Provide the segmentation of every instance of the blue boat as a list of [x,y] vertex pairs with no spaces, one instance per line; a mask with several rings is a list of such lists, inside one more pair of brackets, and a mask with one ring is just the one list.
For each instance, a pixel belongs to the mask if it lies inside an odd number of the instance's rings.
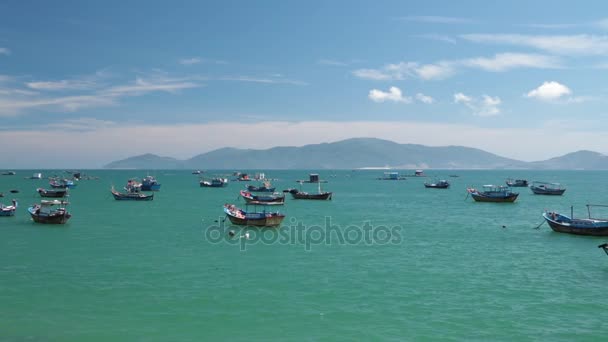
[[153,176],[146,176],[142,181],[141,186],[141,190],[144,191],[159,191],[161,186]]
[[275,192],[276,187],[272,187],[271,183],[269,181],[265,181],[262,186],[258,186],[250,185],[247,186],[247,190],[251,192]]
[[122,193],[117,191],[112,186],[111,192],[115,200],[120,200],[143,201],[149,201],[153,200],[154,194],[149,194],[149,195],[136,191],[127,190],[127,192],[126,193]]
[[483,190],[480,191],[474,188],[468,188],[467,191],[472,197],[476,202],[491,202],[500,203],[505,202],[510,203],[514,202],[517,198],[519,194],[511,191],[510,188],[503,186],[487,185],[483,185]]
[[214,178],[210,181],[206,180],[201,180],[199,183],[201,188],[202,187],[224,187],[228,185],[228,179],[224,178]]
[[49,182],[49,183],[52,188],[61,189],[72,188],[74,188],[78,185],[74,183],[74,181],[68,179],[64,179],[58,180],[54,179]]
[[605,205],[593,205],[587,204],[588,214],[589,212],[588,218],[574,218],[572,206],[570,216],[567,216],[554,211],[552,212],[546,212],[542,215],[545,220],[553,231],[578,235],[599,236],[608,236],[608,219],[602,218],[592,218],[591,213],[591,207],[608,207]]
[[12,201],[12,205],[6,206],[2,203],[0,203],[0,216],[14,216],[14,214],[18,205],[17,201],[14,198]]

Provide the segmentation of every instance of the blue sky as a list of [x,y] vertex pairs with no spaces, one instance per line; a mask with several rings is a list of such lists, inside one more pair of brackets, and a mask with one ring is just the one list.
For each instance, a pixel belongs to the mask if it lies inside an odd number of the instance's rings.
[[325,142],[363,136],[436,146],[461,145],[480,148],[503,156],[525,160],[541,160],[582,149],[606,153],[608,144],[606,103],[608,66],[608,14],[608,6],[599,1],[581,5],[553,1],[489,3],[480,1],[371,2],[337,1],[187,1],[171,2],[149,1],[38,1],[3,1],[0,5],[0,142],[4,147],[0,168],[59,167],[99,167],[110,161],[147,152],[182,158],[226,146],[259,148]]

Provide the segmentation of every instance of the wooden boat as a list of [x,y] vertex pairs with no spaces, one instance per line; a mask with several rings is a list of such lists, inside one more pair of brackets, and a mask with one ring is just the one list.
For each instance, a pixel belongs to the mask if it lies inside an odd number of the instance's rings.
[[285,217],[285,215],[278,212],[267,212],[266,210],[259,212],[246,211],[236,207],[235,205],[229,204],[224,205],[224,211],[232,224],[249,226],[270,227],[275,227],[280,225]]
[[58,180],[54,179],[49,181],[49,183],[52,188],[61,189],[70,188],[74,188],[78,185],[74,183],[74,181],[66,179]]
[[141,185],[141,190],[144,191],[159,191],[161,186],[153,176],[147,176],[142,180]]
[[273,188],[271,184],[269,181],[265,181],[262,186],[258,186],[250,185],[247,186],[247,190],[251,192],[274,192],[276,188],[274,186]]
[[446,189],[449,188],[450,184],[447,180],[437,180],[433,182],[425,182],[424,185],[427,188]]
[[297,182],[301,184],[304,183],[327,183],[327,181],[326,180],[322,180],[320,179],[318,174],[314,173],[310,174],[309,175],[309,179],[307,180],[298,180]]
[[41,197],[54,198],[62,198],[66,196],[68,192],[69,191],[65,188],[61,189],[50,189],[38,188],[37,191],[40,195]]
[[224,187],[228,185],[228,179],[224,178],[221,178],[217,177],[219,178],[214,178],[210,181],[206,180],[201,180],[199,183],[201,188],[202,187]]
[[12,201],[12,205],[6,206],[2,203],[0,203],[0,216],[14,216],[14,214],[18,205],[17,201],[14,198]]
[[506,182],[507,186],[512,187],[528,187],[529,184],[527,180],[523,179],[512,179],[510,178],[506,180]]
[[42,173],[35,173],[30,177],[28,178],[30,179],[42,179]]
[[111,191],[111,192],[115,200],[121,200],[144,201],[149,201],[153,200],[154,194],[145,194],[138,191],[127,191],[126,193],[122,193],[117,191],[112,186]]
[[534,181],[530,187],[531,191],[535,194],[542,195],[554,195],[559,196],[563,194],[566,190],[560,183],[550,183],[546,182]]
[[504,186],[484,185],[482,191],[472,188],[468,188],[467,191],[472,197],[475,201],[480,202],[514,202],[517,198],[519,194],[511,191],[509,187]]
[[241,189],[240,194],[245,200],[248,204],[265,205],[283,205],[285,202],[285,195],[272,194],[266,195],[255,195],[248,191],[242,190]]
[[547,212],[543,213],[543,217],[553,231],[562,233],[566,233],[578,235],[599,236],[608,236],[608,219],[591,218],[591,207],[608,207],[605,205],[593,205],[587,204],[588,214],[588,218],[574,218],[572,207],[570,217],[556,212]]
[[69,203],[65,201],[61,200],[42,200],[40,204],[33,205],[33,206],[28,208],[28,211],[35,223],[54,224],[64,224],[71,218],[71,214],[67,211],[66,207]]

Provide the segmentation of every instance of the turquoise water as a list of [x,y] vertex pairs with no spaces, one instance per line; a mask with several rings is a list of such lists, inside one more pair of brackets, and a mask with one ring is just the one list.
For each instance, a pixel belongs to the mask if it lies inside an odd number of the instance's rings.
[[[48,226],[32,223],[26,207],[39,200],[34,190],[49,181],[22,179],[35,171],[19,171],[16,176],[0,176],[0,192],[4,192],[3,204],[16,197],[21,204],[15,217],[0,217],[0,340],[64,341],[337,340],[600,340],[608,329],[605,318],[608,257],[596,246],[608,239],[554,233],[545,225],[537,229],[544,208],[568,212],[573,204],[576,215],[586,215],[585,203],[608,203],[608,172],[556,171],[432,171],[438,175],[458,174],[449,190],[424,189],[424,178],[410,178],[404,181],[377,181],[382,171],[324,171],[320,176],[329,180],[323,189],[335,192],[332,202],[295,201],[288,197],[286,206],[277,208],[287,216],[281,229],[250,230],[250,239],[228,239],[226,232],[231,229],[241,236],[246,232],[222,222],[222,204],[237,203],[238,190],[248,183],[231,182],[227,188],[199,188],[198,177],[187,171],[158,171],[153,173],[163,186],[152,202],[121,202],[113,200],[108,189],[113,184],[121,187],[128,178],[146,176],[145,171],[86,171],[100,180],[82,180],[70,195],[72,218],[66,226]],[[562,182],[568,189],[563,197],[535,196],[526,188],[517,188],[521,195],[514,204],[476,203],[466,197],[466,187],[502,183],[508,177]],[[309,171],[265,171],[279,189],[298,186],[294,180],[307,178]],[[333,224],[329,243],[325,243],[325,221]],[[341,244],[338,237],[344,232],[350,232]],[[8,194],[9,189],[20,189],[20,194]],[[304,185],[306,190],[315,191],[315,185]],[[43,171],[46,176],[57,172]]]

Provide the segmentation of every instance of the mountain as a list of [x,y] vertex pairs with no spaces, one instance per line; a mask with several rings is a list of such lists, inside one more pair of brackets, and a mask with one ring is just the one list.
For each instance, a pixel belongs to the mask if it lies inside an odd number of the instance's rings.
[[301,147],[292,147],[282,146],[263,150],[249,149],[223,148],[198,155],[186,160],[158,156],[153,154],[146,154],[113,162],[105,166],[105,168],[152,169],[329,169],[353,169],[371,167],[388,167],[396,169],[430,168],[439,169],[608,169],[608,156],[593,151],[581,151],[542,161],[527,162],[506,158],[475,148],[456,146],[433,147],[413,144],[401,144],[390,141],[372,138],[354,138],[336,142],[306,145]]
[[608,170],[608,156],[596,152],[583,150],[576,152],[570,153],[560,157],[553,158],[543,161],[529,163],[535,168],[548,169],[574,169],[597,170]]

